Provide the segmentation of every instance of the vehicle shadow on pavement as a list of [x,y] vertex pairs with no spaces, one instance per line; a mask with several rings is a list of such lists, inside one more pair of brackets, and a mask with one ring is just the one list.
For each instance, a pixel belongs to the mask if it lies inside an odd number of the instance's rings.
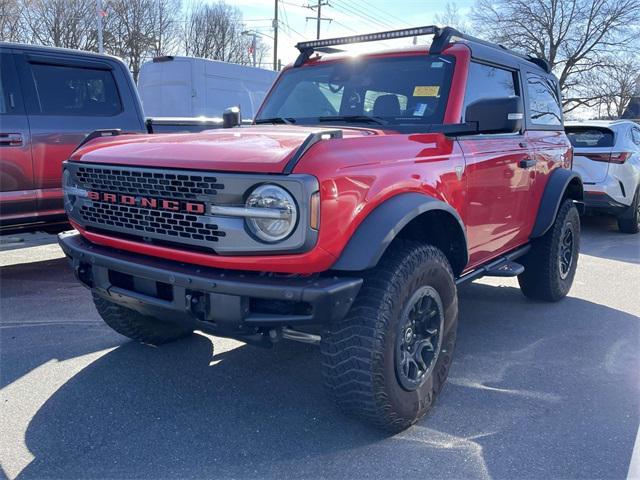
[[573,297],[552,305],[526,301],[516,288],[473,284],[462,289],[459,341],[450,379],[431,414],[416,426],[392,438],[341,415],[323,393],[319,355],[315,347],[283,342],[270,351],[243,345],[213,356],[210,338],[198,335],[157,349],[127,342],[89,364],[51,395],[30,422],[24,442],[34,458],[22,472],[21,478],[58,477],[62,478],[281,477],[404,478],[408,477],[505,478],[544,477],[625,478],[638,423],[637,369],[640,365],[638,317]]
[[[614,260],[631,263],[640,264],[640,234],[628,234],[619,232],[615,217],[603,215],[581,216],[582,235],[580,252],[584,254],[601,258]],[[604,236],[607,241],[602,241]]]
[[103,349],[115,347],[122,343],[122,337],[107,329],[95,310],[89,292],[75,278],[65,258],[0,267],[0,333],[2,341],[2,368],[0,378],[0,389],[47,362],[71,359]]

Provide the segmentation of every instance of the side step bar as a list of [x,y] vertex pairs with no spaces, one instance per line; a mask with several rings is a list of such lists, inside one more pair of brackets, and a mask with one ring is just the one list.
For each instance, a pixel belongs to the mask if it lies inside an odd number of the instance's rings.
[[497,259],[488,264],[466,274],[456,279],[456,285],[460,285],[480,278],[485,276],[504,277],[513,277],[521,274],[524,270],[524,266],[515,262],[514,260],[526,254],[530,249],[530,245],[527,245]]

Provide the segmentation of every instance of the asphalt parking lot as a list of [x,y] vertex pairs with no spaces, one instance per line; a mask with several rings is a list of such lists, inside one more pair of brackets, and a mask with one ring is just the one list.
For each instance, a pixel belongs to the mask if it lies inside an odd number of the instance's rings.
[[160,348],[137,345],[112,331],[99,320],[88,292],[75,281],[52,236],[30,234],[17,239],[3,238],[0,246],[1,318],[0,465],[8,478],[198,478],[261,477],[298,478],[325,477],[360,478],[633,478],[630,466],[640,415],[640,237],[616,233],[614,224],[603,218],[588,218],[583,228],[582,252],[575,284],[568,298],[557,304],[530,303],[521,295],[514,279],[484,279],[462,288],[459,339],[450,378],[432,413],[416,426],[396,436],[385,436],[341,415],[323,393],[318,353],[313,346],[283,342],[270,351],[200,334]]

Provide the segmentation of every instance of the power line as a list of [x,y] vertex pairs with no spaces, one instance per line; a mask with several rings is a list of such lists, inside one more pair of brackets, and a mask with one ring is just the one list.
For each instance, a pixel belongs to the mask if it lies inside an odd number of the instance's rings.
[[408,22],[403,19],[396,16],[379,7],[375,7],[368,5],[362,0],[350,0],[353,2],[360,5],[360,7],[367,9],[377,10],[381,14],[392,21],[399,22],[404,25],[408,27],[414,26]]
[[374,18],[367,14],[367,13],[360,10],[356,9],[350,5],[344,4],[340,1],[336,0],[332,0],[332,4],[330,6],[349,15],[354,15],[372,26],[377,29],[380,28],[388,29],[393,28],[392,26]]

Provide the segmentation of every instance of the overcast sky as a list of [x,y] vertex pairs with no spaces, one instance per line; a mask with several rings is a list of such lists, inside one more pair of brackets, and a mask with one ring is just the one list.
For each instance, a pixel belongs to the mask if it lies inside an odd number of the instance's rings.
[[[447,2],[432,0],[329,0],[329,6],[322,6],[322,16],[333,20],[321,22],[321,38],[373,32],[433,24],[435,15],[443,11]],[[316,31],[316,19],[308,20],[304,17],[316,17],[316,11],[304,7],[308,5],[317,5],[317,0],[279,0],[280,24],[278,47],[278,55],[284,65],[294,60],[297,54],[294,44],[303,40],[315,39]],[[226,3],[241,9],[247,27],[272,36],[271,20],[274,15],[275,0],[227,0]],[[455,3],[462,15],[468,12],[474,0],[457,0]],[[272,47],[273,40],[266,37],[262,39]],[[272,62],[272,50],[266,63]],[[407,39],[403,43],[411,43],[411,39]]]

